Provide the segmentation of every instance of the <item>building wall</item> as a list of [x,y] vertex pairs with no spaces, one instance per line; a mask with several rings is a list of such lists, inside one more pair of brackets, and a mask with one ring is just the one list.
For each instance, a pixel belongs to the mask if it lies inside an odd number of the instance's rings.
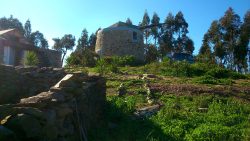
[[12,30],[8,32],[2,35],[1,34],[0,47],[0,64],[3,63],[4,46],[12,47],[11,48],[11,55],[10,59],[11,65],[17,66],[19,65],[23,65],[24,53],[24,51],[33,51],[37,54],[39,61],[39,67],[62,67],[61,58],[61,52],[53,50],[37,48],[35,47],[26,40],[18,31],[19,30]]
[[15,62],[14,64],[15,66],[24,65],[23,60],[25,56],[25,52],[28,51],[34,51],[36,53],[39,60],[39,62],[38,66],[41,67],[55,67],[59,68],[62,67],[61,58],[61,52],[53,50],[48,49],[34,48],[36,47],[29,49],[22,49],[17,47],[16,49],[15,47]]
[[[118,56],[133,55],[136,59],[140,61],[144,61],[144,50],[143,35],[141,31],[136,29],[130,28],[120,27],[116,27],[118,28],[107,28],[102,30],[98,32],[96,46],[95,50],[99,55],[104,56],[112,56],[116,55]],[[137,32],[137,40],[133,40],[133,32]]]
[[40,66],[58,67],[62,67],[61,58],[61,52],[53,50],[45,49],[38,49],[37,52],[40,63]]

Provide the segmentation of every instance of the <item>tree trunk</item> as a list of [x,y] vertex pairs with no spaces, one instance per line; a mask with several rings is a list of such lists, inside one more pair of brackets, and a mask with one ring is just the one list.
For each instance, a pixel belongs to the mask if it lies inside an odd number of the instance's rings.
[[63,56],[61,62],[62,62],[62,66],[63,64],[64,58],[67,52],[67,48],[64,53],[63,51]]
[[66,54],[67,53],[63,53],[63,56],[61,61],[63,65],[64,58]]

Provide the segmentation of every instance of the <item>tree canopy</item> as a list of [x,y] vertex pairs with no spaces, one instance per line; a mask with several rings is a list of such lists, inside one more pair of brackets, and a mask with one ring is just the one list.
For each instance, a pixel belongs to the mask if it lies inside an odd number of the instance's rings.
[[41,48],[48,48],[48,43],[44,36],[41,32],[37,31],[32,33],[31,32],[30,39],[31,43],[36,47]]
[[54,43],[53,47],[54,49],[62,52],[63,54],[63,56],[61,62],[63,63],[64,58],[68,50],[73,50],[73,48],[75,45],[75,37],[73,35],[69,34],[65,34],[61,39],[59,38],[53,38]]

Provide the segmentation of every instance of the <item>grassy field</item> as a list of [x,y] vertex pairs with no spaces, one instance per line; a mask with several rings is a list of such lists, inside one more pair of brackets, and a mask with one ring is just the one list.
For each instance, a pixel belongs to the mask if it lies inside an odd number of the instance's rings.
[[[248,76],[244,77],[228,77],[208,78],[214,75],[188,76],[182,76],[168,75],[159,71],[161,68],[154,65],[152,66],[128,67],[119,67],[119,73],[107,73],[103,76],[107,79],[107,105],[103,122],[98,129],[94,129],[88,133],[89,140],[98,141],[146,141],[178,141],[186,140],[190,141],[197,140],[204,141],[202,140],[212,141],[210,140],[222,141],[241,140],[246,141],[250,140],[250,80]],[[158,112],[150,116],[137,117],[134,113],[139,109],[150,106],[160,104],[161,106]],[[154,102],[149,104],[147,97],[147,92],[144,86],[147,81],[149,85]],[[125,96],[117,96],[117,89],[122,82],[127,91]],[[141,79],[143,73],[149,73],[156,74],[154,78]],[[97,72],[95,68],[88,68],[88,72],[92,74]],[[85,71],[85,69],[78,68],[78,71]]]

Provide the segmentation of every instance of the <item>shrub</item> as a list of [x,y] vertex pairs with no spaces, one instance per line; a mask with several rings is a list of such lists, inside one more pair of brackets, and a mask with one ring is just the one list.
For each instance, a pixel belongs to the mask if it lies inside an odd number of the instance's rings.
[[204,84],[218,84],[217,78],[216,80],[214,77],[213,77],[209,75],[206,75],[199,77],[193,80],[197,83]]
[[104,75],[107,71],[107,64],[105,60],[101,58],[97,61],[96,69],[97,67],[97,72],[101,74],[99,75]]
[[24,58],[24,65],[27,66],[37,66],[39,63],[39,61],[36,53],[32,51],[28,51]]
[[215,78],[229,78],[230,77],[231,71],[223,68],[217,67],[215,68],[214,68],[208,71],[206,74],[211,76]]
[[125,65],[131,66],[135,66],[139,63],[137,62],[135,57],[131,55],[126,55],[128,56],[118,57],[114,57],[119,60],[118,61],[119,66],[127,66]]
[[246,79],[248,77],[246,75],[238,73],[239,72],[231,72],[231,76],[229,76],[233,79]]
[[113,58],[112,60],[108,65],[108,71],[115,73],[118,73],[119,71],[118,64],[119,66],[119,58]]
[[188,77],[192,75],[191,69],[191,65],[186,61],[178,61],[173,63],[172,74],[175,76],[184,76]]
[[66,65],[69,66],[77,66],[94,67],[96,64],[96,62],[99,57],[97,54],[88,49],[81,49],[79,50],[74,51],[76,52],[71,53],[71,54],[66,60]]
[[193,63],[195,64],[191,64],[192,76],[202,76],[203,75],[212,68],[216,67],[215,66],[211,64],[205,63]]
[[127,66],[135,66],[139,64],[139,61],[138,63],[135,57],[131,55],[126,55],[128,56],[121,56],[123,57],[119,56],[105,57],[104,58],[107,63],[108,64],[112,64],[114,61],[118,66],[122,67],[123,66],[129,65]]
[[232,85],[234,82],[232,79],[228,78],[224,79],[218,79],[218,83],[224,85]]
[[211,69],[206,73],[206,74],[210,75],[215,78],[225,78],[240,79],[245,79],[247,78],[246,75],[231,71],[231,70],[226,69],[218,67]]

